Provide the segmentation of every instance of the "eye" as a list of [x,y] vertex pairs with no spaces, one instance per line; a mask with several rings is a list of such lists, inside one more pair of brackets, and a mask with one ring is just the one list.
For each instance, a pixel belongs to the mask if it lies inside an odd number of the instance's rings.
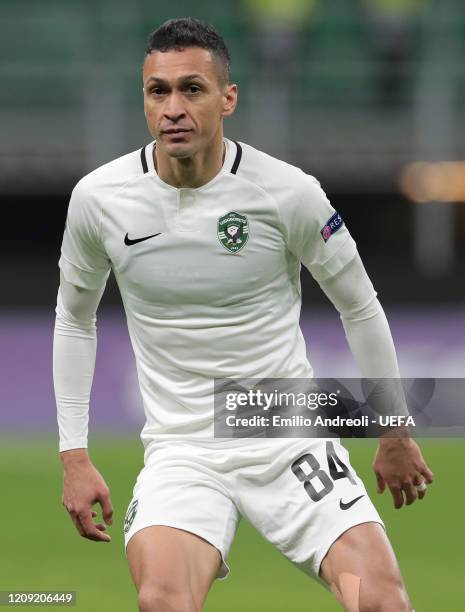
[[150,93],[156,96],[159,96],[163,94],[164,92],[164,90],[160,87],[153,87],[150,91]]
[[194,84],[190,84],[187,89],[188,93],[193,94],[199,93],[201,90],[201,89],[198,85]]

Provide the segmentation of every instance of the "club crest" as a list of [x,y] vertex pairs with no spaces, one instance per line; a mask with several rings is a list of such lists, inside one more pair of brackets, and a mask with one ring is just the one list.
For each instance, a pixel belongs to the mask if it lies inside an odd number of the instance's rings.
[[236,212],[229,212],[219,218],[217,230],[220,243],[231,253],[237,253],[244,247],[248,240],[249,232],[248,220],[246,216]]
[[136,514],[138,505],[138,499],[134,499],[130,504],[127,511],[124,521],[124,532],[127,534],[132,524]]

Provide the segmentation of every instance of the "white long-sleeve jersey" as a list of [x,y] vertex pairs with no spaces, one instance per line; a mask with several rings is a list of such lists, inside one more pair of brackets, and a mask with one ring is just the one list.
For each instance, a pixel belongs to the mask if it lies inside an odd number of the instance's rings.
[[60,288],[55,336],[54,371],[61,450],[87,446],[87,412],[95,355],[94,313],[110,270],[115,274],[125,308],[129,332],[135,356],[146,421],[140,437],[145,447],[160,436],[213,437],[213,379],[218,378],[304,378],[313,376],[299,322],[301,304],[300,266],[305,265],[341,313],[350,346],[364,376],[395,377],[399,375],[391,335],[383,312],[361,262],[355,244],[339,214],[332,207],[316,179],[296,168],[244,144],[225,140],[226,154],[222,170],[208,183],[197,189],[176,188],[160,180],[153,165],[153,143],[97,169],[77,183],[71,198],[59,265],[66,289]]

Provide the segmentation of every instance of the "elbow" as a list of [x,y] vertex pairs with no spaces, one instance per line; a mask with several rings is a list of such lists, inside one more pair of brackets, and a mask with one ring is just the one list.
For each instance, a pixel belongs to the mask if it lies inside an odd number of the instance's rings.
[[349,310],[340,313],[341,320],[348,322],[360,322],[369,320],[384,313],[383,309],[375,293],[369,300],[369,301],[362,305],[357,305]]

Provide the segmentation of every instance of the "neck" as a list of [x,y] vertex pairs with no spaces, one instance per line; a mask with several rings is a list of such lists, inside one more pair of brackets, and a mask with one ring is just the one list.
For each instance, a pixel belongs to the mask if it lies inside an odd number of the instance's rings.
[[192,157],[180,158],[169,157],[161,147],[154,147],[153,153],[154,163],[157,173],[161,180],[177,188],[198,188],[212,180],[220,171],[224,162],[225,150],[222,133],[220,130],[217,135],[207,147],[195,153]]

